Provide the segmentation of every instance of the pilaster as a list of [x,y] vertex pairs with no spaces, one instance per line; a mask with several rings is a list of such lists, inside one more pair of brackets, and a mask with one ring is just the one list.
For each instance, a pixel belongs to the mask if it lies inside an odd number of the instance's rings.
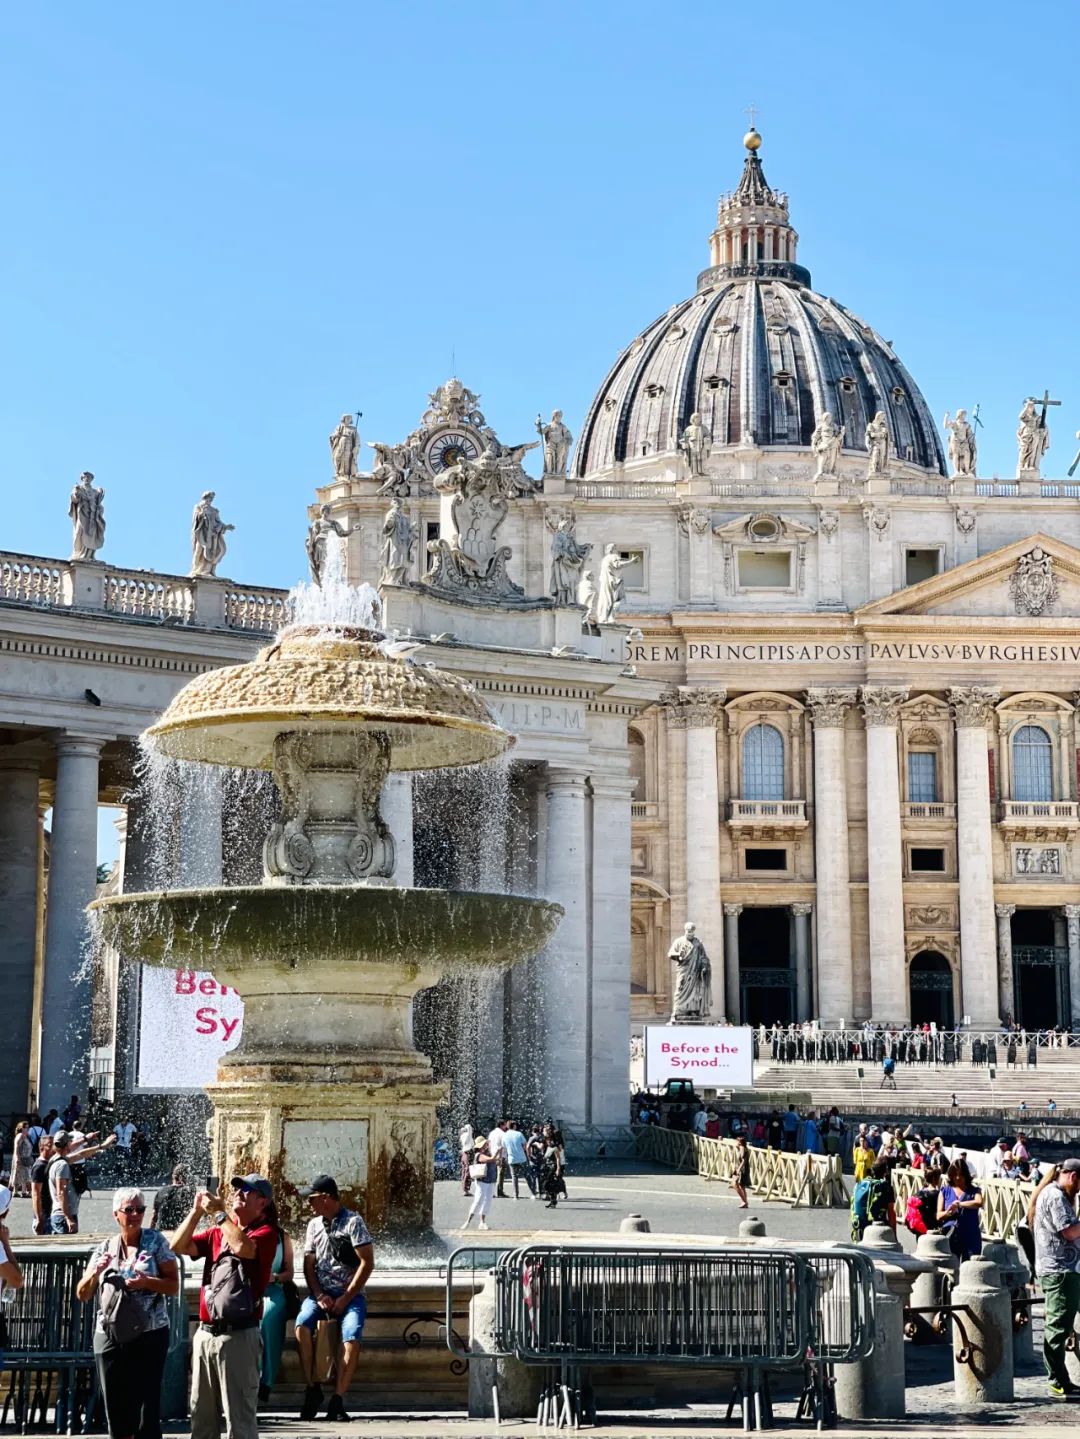
[[591,838],[592,896],[591,939],[588,958],[591,971],[591,1088],[588,1122],[603,1125],[625,1123],[626,1111],[626,1061],[630,1040],[630,854],[632,782],[628,776],[595,773],[590,777],[592,834]]
[[545,897],[561,904],[565,912],[536,969],[541,978],[541,1021],[536,1039],[544,1054],[544,1098],[548,1108],[566,1116],[568,1124],[586,1123],[591,1089],[589,1066],[593,1010],[587,948],[591,894],[587,864],[587,786],[583,773],[549,767],[546,775],[547,821],[545,840]]
[[4,1061],[0,1071],[0,1115],[20,1114],[27,1106],[31,1056],[31,1036],[33,1024],[38,901],[39,761],[35,755],[11,754],[0,757],[0,991],[3,995],[5,1043]]
[[1016,910],[1016,904],[998,903],[995,907],[997,931],[998,993],[999,1006],[1003,1022],[1013,1022],[1016,1017],[1013,974],[1011,920]]
[[866,733],[867,833],[869,896],[869,927],[872,1019],[885,1023],[906,1022],[909,1012],[904,945],[903,878],[898,751],[898,711],[908,695],[907,687],[863,686],[861,696]]
[[1066,904],[1064,908],[1067,930],[1070,993],[1071,1025],[1074,1030],[1080,1029],[1080,904]]
[[853,964],[851,945],[850,869],[845,762],[845,726],[847,715],[857,700],[854,689],[823,688],[807,691],[807,703],[813,725],[814,821],[817,911],[817,1016],[827,1023],[853,1019]]
[[744,906],[740,903],[725,903],[723,907],[724,923],[724,987],[726,996],[727,1016],[732,1024],[741,1024],[739,932],[738,920]]
[[997,1011],[1001,983],[994,923],[992,826],[986,732],[999,697],[998,691],[979,687],[951,688],[948,696],[956,727],[957,749],[957,834],[960,914],[962,1009],[975,1028],[995,1028],[1001,1017]]

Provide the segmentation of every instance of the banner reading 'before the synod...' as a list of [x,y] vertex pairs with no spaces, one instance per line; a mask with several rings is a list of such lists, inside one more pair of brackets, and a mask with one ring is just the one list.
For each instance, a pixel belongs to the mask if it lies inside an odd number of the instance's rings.
[[662,1085],[670,1079],[688,1079],[698,1088],[750,1088],[753,1083],[753,1041],[751,1027],[680,1025],[645,1026],[645,1065],[646,1085]]
[[243,1020],[243,1001],[234,988],[220,984],[209,973],[141,966],[138,1076],[137,1087],[152,1090],[198,1090],[214,1082],[219,1061],[240,1042]]

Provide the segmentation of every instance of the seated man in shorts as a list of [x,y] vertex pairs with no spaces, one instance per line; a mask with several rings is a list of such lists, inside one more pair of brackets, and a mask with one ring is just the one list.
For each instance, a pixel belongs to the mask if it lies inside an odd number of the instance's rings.
[[349,1418],[343,1402],[357,1366],[367,1303],[363,1290],[374,1268],[372,1238],[362,1217],[341,1204],[335,1178],[322,1173],[298,1193],[307,1198],[314,1216],[308,1223],[304,1247],[304,1272],[308,1293],[295,1322],[297,1342],[306,1386],[300,1417],[303,1421],[316,1419],[324,1395],[315,1377],[314,1329],[321,1318],[339,1320],[344,1354],[337,1367],[335,1390],[327,1408],[326,1419],[342,1421]]

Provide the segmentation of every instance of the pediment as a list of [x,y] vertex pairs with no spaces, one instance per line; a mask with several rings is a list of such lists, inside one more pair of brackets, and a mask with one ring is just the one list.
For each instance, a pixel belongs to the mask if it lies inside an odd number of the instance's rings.
[[1066,616],[1080,617],[1080,549],[1037,531],[1032,535],[859,608],[855,617],[858,622],[891,616],[923,616],[988,617],[1038,620]]

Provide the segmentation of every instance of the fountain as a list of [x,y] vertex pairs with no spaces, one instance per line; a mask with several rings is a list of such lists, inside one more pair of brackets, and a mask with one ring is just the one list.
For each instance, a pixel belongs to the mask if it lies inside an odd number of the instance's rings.
[[353,624],[296,623],[248,664],[213,670],[186,685],[144,739],[168,758],[272,771],[282,809],[265,842],[263,884],[116,895],[94,902],[103,938],[127,958],[162,966],[209,970],[244,996],[245,1014],[242,1043],[222,1061],[212,1089],[214,1168],[222,1176],[256,1171],[271,1177],[283,1216],[294,1223],[302,1216],[296,1188],[321,1169],[337,1175],[345,1202],[364,1211],[372,1230],[417,1233],[431,1226],[435,1108],[446,1096],[412,1038],[412,1000],[418,992],[466,966],[503,969],[542,950],[563,912],[559,905],[528,897],[394,887],[394,842],[378,808],[388,772],[450,768],[481,763],[502,754],[513,743],[469,684],[432,666],[405,659],[375,629]]

